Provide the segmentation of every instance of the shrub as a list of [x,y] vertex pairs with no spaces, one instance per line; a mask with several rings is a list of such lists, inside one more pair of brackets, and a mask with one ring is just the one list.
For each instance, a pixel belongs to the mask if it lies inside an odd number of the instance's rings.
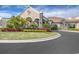
[[75,28],[75,24],[69,24],[69,28]]
[[44,23],[46,24],[43,24],[44,29],[45,28],[49,28],[50,27],[48,23]]
[[38,24],[33,23],[29,26],[28,27],[28,28],[32,28],[33,29],[38,28]]
[[58,30],[58,29],[57,25],[53,25],[51,28],[51,30]]

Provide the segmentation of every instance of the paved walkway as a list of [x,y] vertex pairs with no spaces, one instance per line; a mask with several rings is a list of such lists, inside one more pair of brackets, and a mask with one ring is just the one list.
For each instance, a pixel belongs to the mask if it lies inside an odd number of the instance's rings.
[[59,32],[62,36],[61,37],[54,40],[52,40],[40,42],[26,43],[0,43],[0,53],[5,53],[3,54],[8,53],[13,53],[16,54],[14,53],[20,54],[24,53],[22,54],[26,53],[24,54],[68,54],[75,53],[79,53],[79,33],[65,32],[63,32],[59,31]]

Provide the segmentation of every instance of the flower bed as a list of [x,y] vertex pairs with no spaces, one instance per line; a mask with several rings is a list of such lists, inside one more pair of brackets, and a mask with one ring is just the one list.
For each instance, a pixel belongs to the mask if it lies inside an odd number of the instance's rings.
[[23,29],[23,32],[46,32],[50,31],[46,28],[38,28],[34,29]]
[[33,29],[29,28],[27,29],[18,29],[6,28],[2,28],[1,31],[4,32],[49,32],[49,29],[45,28],[37,28]]
[[18,32],[23,31],[21,29],[17,29],[7,28],[2,28],[1,31],[4,32]]

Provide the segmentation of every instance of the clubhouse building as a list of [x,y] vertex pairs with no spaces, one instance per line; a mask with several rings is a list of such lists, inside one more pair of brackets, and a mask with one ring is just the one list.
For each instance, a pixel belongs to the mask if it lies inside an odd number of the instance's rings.
[[[71,24],[71,26],[75,26],[75,28],[79,28],[79,18],[78,17],[74,17],[73,19],[73,17],[69,18],[65,18],[55,17],[45,17],[43,14],[43,12],[38,11],[30,6],[27,7],[29,8],[27,8],[21,12],[22,13],[18,16],[24,17],[22,18],[26,18],[25,19],[30,21],[28,25],[30,25],[32,21],[33,22],[34,22],[40,26],[37,27],[42,28],[42,23],[47,23],[45,22],[49,23],[50,26],[57,25],[59,29],[64,29],[62,28],[67,29]],[[0,16],[0,28],[6,28],[6,24],[7,20],[10,20],[6,18],[1,18]],[[27,27],[27,26],[26,25],[26,27]]]
[[79,28],[79,18],[77,17],[64,18],[56,17],[49,17],[48,20],[50,20],[52,23],[52,27],[55,23],[59,28],[60,29],[68,29],[71,25],[73,27],[74,25],[75,28]]
[[24,18],[29,21],[30,21],[29,25],[32,23],[30,22],[34,22],[38,24],[40,29],[41,27],[42,29],[42,23],[44,23],[49,20],[44,16],[43,17],[43,13],[39,11],[38,11],[30,6],[28,6],[28,8],[23,11],[19,16],[23,17]]

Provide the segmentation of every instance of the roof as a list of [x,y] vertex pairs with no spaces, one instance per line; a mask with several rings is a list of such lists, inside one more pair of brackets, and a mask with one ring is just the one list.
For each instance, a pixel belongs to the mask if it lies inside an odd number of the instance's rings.
[[79,20],[66,20],[67,23],[79,23]]
[[23,15],[21,14],[28,12],[26,11],[31,10],[37,13],[41,13],[40,12],[30,6],[27,7],[27,8],[22,11],[20,15]]
[[75,18],[68,18],[70,19],[66,18],[65,21],[69,23],[79,23],[79,19]]
[[64,21],[67,23],[79,23],[79,19],[73,19],[75,18],[69,19],[68,19],[57,17],[48,17],[48,19],[54,23],[62,23]]
[[55,23],[59,23],[62,22],[63,18],[57,17],[48,17],[49,21],[51,21]]

